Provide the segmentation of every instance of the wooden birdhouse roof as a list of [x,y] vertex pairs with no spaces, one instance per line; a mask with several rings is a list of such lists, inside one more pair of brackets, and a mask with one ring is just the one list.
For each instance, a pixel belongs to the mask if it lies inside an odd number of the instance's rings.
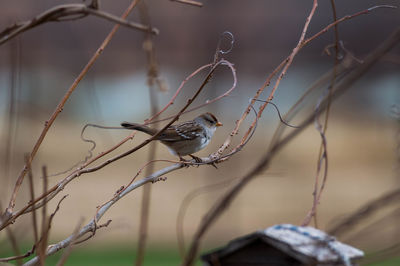
[[[279,224],[230,241],[227,246],[206,254],[202,256],[202,260],[209,265],[216,265],[212,262],[218,261],[221,265],[232,265],[220,263],[224,260],[233,261],[237,260],[242,263],[236,265],[245,265],[247,258],[254,264],[263,262],[267,263],[276,262],[277,266],[279,261],[283,265],[351,265],[351,262],[365,255],[362,251],[338,241],[333,237],[320,230],[310,227],[303,227],[286,224]],[[293,260],[293,264],[288,262]]]

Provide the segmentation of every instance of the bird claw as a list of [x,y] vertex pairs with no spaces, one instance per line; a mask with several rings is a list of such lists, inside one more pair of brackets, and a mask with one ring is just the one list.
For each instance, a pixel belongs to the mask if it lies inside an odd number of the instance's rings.
[[[194,160],[197,165],[198,168],[199,166],[199,164],[204,164],[203,160],[199,157],[189,154],[190,157]],[[187,168],[188,166],[189,168],[189,164],[188,164],[190,161],[183,158],[184,157],[179,156],[181,162],[185,164]],[[207,163],[209,164],[215,168],[215,169],[219,169],[218,168],[215,163],[216,162],[210,162],[212,163]]]
[[179,158],[182,163],[182,165],[183,163],[185,167],[189,167],[189,162],[191,161],[184,159],[186,158],[184,158],[180,156],[179,157]]
[[218,168],[215,163],[216,162],[211,162],[210,165],[212,165],[215,169],[219,169]]
[[202,159],[196,156],[189,154],[190,157],[195,160],[196,163],[203,163]]

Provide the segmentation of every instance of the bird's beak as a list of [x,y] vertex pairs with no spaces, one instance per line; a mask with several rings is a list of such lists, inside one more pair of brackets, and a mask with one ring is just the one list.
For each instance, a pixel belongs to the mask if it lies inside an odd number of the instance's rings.
[[217,122],[216,125],[216,127],[219,127],[224,125],[220,122]]

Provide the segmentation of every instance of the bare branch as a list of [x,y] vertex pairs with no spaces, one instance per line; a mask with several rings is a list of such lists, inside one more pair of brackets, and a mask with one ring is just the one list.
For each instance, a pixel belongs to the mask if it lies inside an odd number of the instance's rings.
[[73,232],[72,237],[70,244],[66,247],[64,252],[63,252],[62,256],[59,261],[58,261],[56,266],[63,266],[67,260],[72,250],[73,244],[77,238],[78,237],[78,233],[81,227],[83,222],[83,218],[81,218],[78,222]]
[[148,31],[154,34],[158,34],[159,32],[157,29],[144,25],[138,23],[130,22],[124,19],[119,18],[113,15],[106,12],[95,9],[89,6],[89,7],[83,4],[64,4],[49,9],[38,15],[31,20],[24,22],[20,22],[16,23],[11,26],[0,32],[0,45],[22,33],[28,30],[45,23],[50,22],[59,21],[74,20],[79,19],[85,17],[90,14],[119,24],[127,27],[143,31]]
[[[96,221],[100,221],[103,215],[117,202],[122,198],[139,187],[143,186],[144,184],[156,182],[161,177],[172,171],[174,171],[183,167],[185,165],[180,163],[179,164],[175,164],[162,169],[145,178],[142,179],[135,182],[119,193],[111,200],[102,206],[97,212],[95,217],[86,225],[79,231],[77,239],[81,238],[83,236],[88,233],[96,230],[99,226],[96,227]],[[54,245],[50,245],[47,250],[47,256],[48,256],[66,247],[70,244],[73,239],[72,235]],[[26,266],[38,264],[38,257],[34,257],[25,264]]]
[[192,0],[169,0],[173,2],[178,2],[184,4],[190,5],[198,7],[203,7],[203,3]]
[[[158,102],[156,96],[156,90],[155,86],[159,78],[158,75],[158,65],[155,54],[155,48],[151,34],[145,33],[144,36],[143,44],[147,59],[147,81],[150,99],[150,111],[152,116],[158,112]],[[135,266],[141,266],[143,263],[147,241],[150,208],[151,192],[151,184],[147,184],[143,186],[142,194],[141,209],[138,239],[137,249],[137,253],[135,261]],[[151,25],[151,21],[147,5],[145,1],[142,1],[138,6],[140,17],[140,21],[145,24]],[[148,161],[154,160],[157,146],[157,142],[150,143],[148,154]],[[152,165],[146,169],[146,176],[150,175],[154,170],[154,164],[150,164]],[[160,92],[162,89],[160,86]]]
[[[29,158],[28,155],[26,155],[25,160],[25,162],[28,168],[28,172],[30,191],[30,198],[32,202],[35,198],[34,189],[34,185],[32,171],[31,166],[29,162]],[[33,208],[32,215],[32,222],[34,237],[34,242],[35,244],[38,243],[38,230],[37,223],[36,210],[37,209]]]
[[[42,217],[41,239],[39,243],[38,244],[38,248],[37,252],[39,257],[40,266],[45,266],[46,250],[48,240],[50,225],[50,220],[47,216],[47,205],[46,198],[43,198]],[[47,194],[48,184],[47,173],[47,169],[44,165],[42,168],[43,176],[43,194]]]
[[341,18],[330,24],[320,31],[304,41],[301,45],[302,47],[321,35],[325,33],[330,29],[338,24],[342,22],[353,18],[358,16],[367,14],[371,12],[373,10],[381,8],[389,8],[394,9],[398,8],[396,6],[384,5],[379,5],[361,11],[354,14],[345,16]]
[[35,245],[34,245],[31,250],[30,250],[26,253],[22,255],[8,257],[4,258],[0,258],[0,262],[5,262],[21,259],[26,258],[30,256],[34,253],[35,249]]

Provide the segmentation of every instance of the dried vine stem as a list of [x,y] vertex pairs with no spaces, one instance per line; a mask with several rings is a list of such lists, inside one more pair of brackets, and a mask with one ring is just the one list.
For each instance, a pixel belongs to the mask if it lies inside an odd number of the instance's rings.
[[[313,196],[313,201],[311,209],[307,214],[302,224],[304,226],[308,226],[311,221],[313,217],[316,228],[317,226],[317,218],[316,220],[317,207],[320,202],[321,197],[326,183],[328,171],[328,167],[327,140],[325,135],[327,128],[330,109],[330,101],[328,101],[328,105],[325,114],[325,119],[323,127],[316,116],[315,120],[315,126],[320,134],[322,140],[318,157],[317,168],[314,185]],[[332,10],[333,8],[334,23],[325,28],[328,30],[328,27],[334,27],[335,33],[335,64],[332,76],[331,85],[328,89],[328,100],[332,92],[332,87],[334,86],[336,78],[336,68],[338,64],[338,57],[339,41],[338,37],[337,24],[333,24],[338,21],[336,17],[336,12],[334,2],[334,0],[331,0]],[[341,19],[341,21],[347,20],[359,15],[366,14],[373,10],[377,8],[397,8],[393,6],[383,5],[381,6],[375,6],[365,10],[359,12],[353,15],[346,16]],[[320,172],[322,168],[322,164],[324,164],[324,172],[322,178],[322,182],[319,186],[319,180]]]
[[[279,151],[310,124],[314,121],[315,115],[318,115],[326,109],[329,101],[326,99],[321,103],[319,113],[313,113],[300,124],[300,128],[294,130],[271,147],[254,168],[249,171],[249,173],[244,176],[215,203],[209,211],[203,218],[200,225],[194,235],[193,240],[182,265],[192,265],[198,251],[201,239],[204,235],[204,234],[213,223],[229,206],[238,193],[261,171],[268,167],[271,161]],[[332,88],[332,96],[331,100],[333,101],[344,92],[366,72],[373,65],[387,52],[400,42],[400,28],[399,28],[374,51],[369,54],[365,59],[364,63],[358,66],[339,83]]]
[[[334,26],[335,42],[334,46],[335,48],[334,65],[332,74],[331,83],[328,88],[329,92],[328,99],[328,105],[325,113],[325,117],[323,127],[320,123],[317,115],[315,119],[316,127],[320,134],[321,138],[321,143],[318,157],[317,162],[317,169],[315,177],[313,196],[313,201],[311,209],[302,224],[304,226],[308,226],[312,218],[314,218],[314,224],[316,228],[318,228],[317,217],[317,207],[320,201],[322,194],[324,188],[326,183],[328,171],[328,167],[327,140],[325,134],[327,130],[329,118],[331,104],[330,97],[331,99],[332,88],[335,84],[337,76],[337,68],[339,64],[339,41],[338,26],[337,24]],[[333,16],[333,22],[337,21],[336,8],[335,4],[335,0],[330,0],[331,4]],[[319,181],[320,171],[324,162],[324,174],[322,178],[322,183],[320,188],[319,186]],[[325,96],[322,94],[321,98]],[[316,108],[318,108],[319,102]]]
[[[174,104],[174,101],[181,91],[185,83],[191,78],[195,75],[197,75],[200,71],[210,67],[214,64],[208,64],[201,67],[196,70],[185,79],[181,84],[169,102],[156,114],[150,118],[145,120],[145,124],[149,124],[156,123],[168,120],[174,117],[175,116],[170,116],[154,121],[153,120],[166,110],[170,105]],[[189,108],[181,114],[185,114],[204,107],[222,99],[230,95],[232,91],[236,88],[237,84],[237,80],[236,71],[233,65],[228,61],[224,60],[223,64],[229,67],[232,73],[233,81],[231,88],[226,91],[222,94],[210,100],[208,100],[204,103],[196,106],[192,108]]]
[[[171,98],[169,102],[159,111],[155,114],[153,115],[149,118],[145,120],[145,124],[149,124],[152,121],[157,117],[159,116],[169,108],[174,102],[176,98],[179,94],[188,80],[189,80],[200,73],[199,72],[212,66],[212,64],[207,64],[205,65],[200,67],[193,72],[183,80],[173,96]],[[168,119],[172,118],[173,117],[169,117]]]
[[325,33],[330,29],[338,24],[342,22],[353,18],[361,15],[365,15],[376,9],[383,8],[397,9],[397,6],[387,5],[377,5],[364,10],[358,12],[351,15],[347,15],[339,19],[325,27],[325,28],[316,34],[309,38],[305,40],[302,44],[302,46],[306,45],[310,42],[317,38],[321,35]]
[[49,9],[38,15],[31,20],[24,22],[20,22],[16,23],[11,26],[0,32],[0,45],[10,40],[20,34],[28,30],[45,23],[50,22],[57,22],[69,20],[76,20],[85,17],[89,15],[93,15],[127,27],[143,31],[149,32],[149,31],[153,34],[157,34],[160,32],[156,29],[139,23],[131,22],[108,13],[83,4],[65,4],[63,5],[59,5]]
[[19,260],[25,258],[26,258],[32,255],[35,251],[36,246],[34,245],[29,251],[22,255],[12,256],[10,257],[0,258],[0,262],[6,262],[10,261]]
[[[108,35],[84,68],[72,84],[50,117],[45,123],[44,127],[29,156],[29,163],[33,163],[32,162],[37,152],[47,133],[54,122],[63,109],[65,104],[77,86],[100,55],[111,40],[115,33],[119,29],[120,25],[115,25]],[[12,195],[8,206],[1,218],[0,223],[0,231],[12,220],[13,212],[18,191],[28,170],[26,163],[19,175]],[[125,19],[136,5],[139,0],[134,0],[127,8],[122,16],[123,19]],[[50,189],[49,193],[55,190]],[[39,201],[42,197],[37,200]]]
[[[147,32],[144,35],[143,45],[147,59],[147,83],[149,92],[150,108],[151,115],[157,114],[158,108],[158,102],[156,96],[156,84],[160,84],[158,74],[158,65],[155,54],[155,48],[152,36],[153,35]],[[138,235],[137,254],[135,260],[135,265],[140,266],[143,264],[144,256],[146,249],[148,230],[150,208],[151,192],[151,184],[143,185],[142,193],[140,217],[139,231]],[[142,1],[138,7],[141,22],[148,25],[152,25],[148,8],[145,1]],[[153,141],[150,145],[148,153],[148,161],[154,160],[158,143]],[[154,164],[151,164],[150,167],[146,168],[146,176],[150,175],[154,170]],[[162,89],[160,85],[160,92]]]
[[[98,209],[95,216],[92,221],[81,229],[77,237],[79,239],[88,232],[92,232],[92,235],[81,241],[85,241],[93,236],[97,228],[98,228],[97,223],[107,210],[116,202],[130,192],[139,187],[150,182],[153,183],[159,181],[160,177],[172,171],[182,168],[187,164],[181,162],[165,168],[139,181],[132,183],[135,178],[131,181],[129,185],[119,190],[112,199],[102,205]],[[153,140],[168,127],[178,119],[181,114],[185,111],[201,92],[206,84],[208,83],[213,73],[219,65],[226,64],[232,66],[232,64],[223,59],[215,63],[199,88],[191,99],[189,99],[185,105],[171,121],[160,130],[157,134],[146,140],[132,149],[126,152],[108,160],[99,166],[89,169],[82,169],[79,174],[97,170],[114,161],[126,156],[139,149]],[[71,243],[71,236],[55,245],[50,246],[46,255],[50,255],[65,247]],[[27,265],[32,265],[38,261],[38,257],[34,257]],[[55,196],[55,191],[47,197]],[[210,163],[211,159],[209,159]],[[206,159],[205,163],[207,163]]]

